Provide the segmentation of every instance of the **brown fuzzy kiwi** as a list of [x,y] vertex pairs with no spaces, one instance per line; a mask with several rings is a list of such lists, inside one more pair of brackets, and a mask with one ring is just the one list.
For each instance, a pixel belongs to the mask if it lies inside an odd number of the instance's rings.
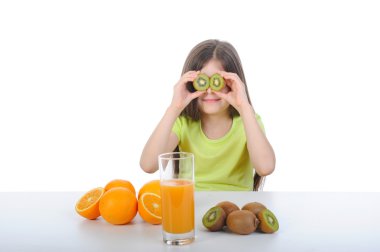
[[259,230],[265,233],[272,233],[276,232],[279,228],[279,223],[275,215],[268,209],[264,209],[260,211],[257,216],[260,222],[259,226]]
[[258,202],[252,202],[245,204],[242,208],[242,210],[248,210],[255,214],[257,217],[257,215],[261,210],[266,209],[268,209],[264,205]]
[[219,203],[215,206],[218,206],[222,207],[225,212],[227,217],[228,217],[229,214],[234,211],[239,210],[241,209],[235,204],[229,201],[224,201]]
[[225,211],[221,207],[217,206],[210,208],[205,214],[202,219],[202,222],[205,227],[209,230],[215,232],[213,231],[217,231],[222,230],[225,225],[226,215]]
[[227,220],[227,226],[229,230],[235,233],[244,235],[249,234],[255,231],[259,224],[259,222],[255,215],[251,212],[247,210],[236,210],[238,211],[234,211],[228,215]]

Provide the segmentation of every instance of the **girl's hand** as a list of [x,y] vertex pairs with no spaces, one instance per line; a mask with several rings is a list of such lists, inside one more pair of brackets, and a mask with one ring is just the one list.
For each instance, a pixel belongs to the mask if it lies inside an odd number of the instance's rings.
[[217,72],[222,76],[225,80],[226,85],[230,88],[230,91],[226,93],[220,92],[214,92],[217,96],[225,100],[230,104],[240,113],[242,108],[246,106],[250,106],[246,92],[244,83],[241,80],[239,76],[235,73],[228,72],[222,71]]
[[187,90],[186,83],[191,82],[195,81],[194,80],[198,75],[200,71],[188,71],[182,75],[180,79],[174,87],[174,92],[171,104],[171,106],[177,109],[181,112],[192,100],[198,97],[204,93],[204,91],[198,91],[191,93],[191,92]]

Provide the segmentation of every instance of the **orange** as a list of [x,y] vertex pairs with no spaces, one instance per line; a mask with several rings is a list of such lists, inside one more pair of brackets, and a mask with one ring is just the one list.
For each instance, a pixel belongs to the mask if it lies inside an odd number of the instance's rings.
[[137,213],[137,209],[138,205],[136,197],[130,190],[123,187],[115,187],[105,192],[99,203],[99,208],[101,216],[108,222],[112,224],[119,225],[128,223],[135,217]]
[[134,187],[132,183],[129,181],[121,179],[115,179],[107,183],[107,185],[105,187],[105,191],[107,191],[112,188],[119,187],[124,187],[130,190],[135,196],[136,194],[136,192]]
[[162,220],[161,205],[161,198],[159,195],[152,193],[146,192],[148,193],[143,193],[140,197],[138,201],[138,212],[142,219],[149,223],[154,224],[161,224]]
[[100,187],[99,187],[86,192],[77,202],[75,208],[77,213],[82,216],[88,219],[95,219],[100,216],[99,207],[99,202],[101,198],[104,193],[104,188]]
[[140,189],[138,195],[138,200],[142,194],[147,192],[154,193],[158,195],[161,195],[160,188],[160,180],[152,180],[143,185]]

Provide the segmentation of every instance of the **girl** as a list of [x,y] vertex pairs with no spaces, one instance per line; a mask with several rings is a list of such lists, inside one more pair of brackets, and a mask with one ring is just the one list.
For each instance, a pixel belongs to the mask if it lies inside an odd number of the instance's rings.
[[[229,43],[216,40],[207,40],[195,46],[188,55],[184,65],[181,78],[174,87],[174,94],[170,105],[144,147],[141,157],[140,166],[145,172],[152,173],[158,169],[157,158],[159,154],[177,150],[194,153],[195,158],[195,190],[258,190],[261,176],[267,176],[275,170],[275,154],[264,133],[264,129],[260,118],[255,112],[250,100],[243,70],[239,57],[234,47]],[[218,72],[225,80],[226,86],[221,90],[217,92],[209,88],[205,91],[195,91],[191,84],[200,72],[210,76]]]

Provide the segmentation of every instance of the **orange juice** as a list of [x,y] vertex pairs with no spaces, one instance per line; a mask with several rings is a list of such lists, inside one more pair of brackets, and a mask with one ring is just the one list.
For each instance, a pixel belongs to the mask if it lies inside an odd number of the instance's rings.
[[161,181],[162,214],[162,219],[163,231],[174,234],[188,233],[194,230],[194,186],[193,181],[177,179],[172,179],[174,180]]

